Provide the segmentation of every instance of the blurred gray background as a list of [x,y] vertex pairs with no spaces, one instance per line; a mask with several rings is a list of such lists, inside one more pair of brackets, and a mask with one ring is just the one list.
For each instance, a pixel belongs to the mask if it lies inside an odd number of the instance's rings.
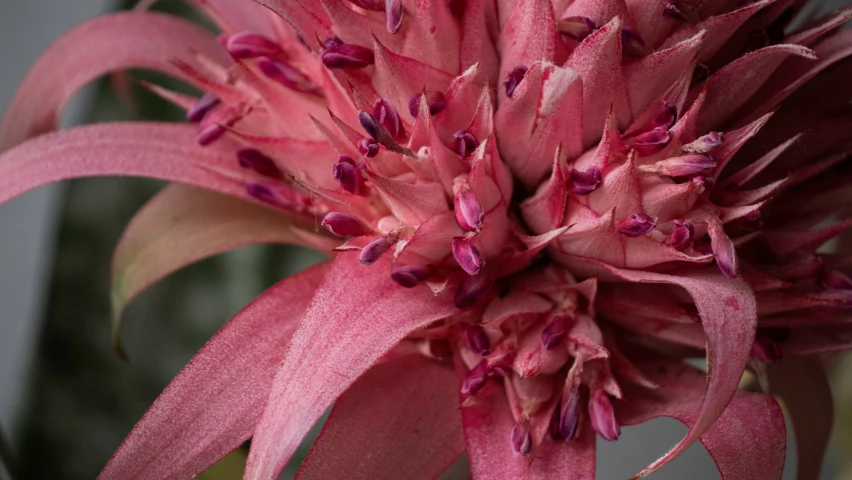
[[[132,362],[121,363],[109,347],[108,273],[111,249],[133,212],[161,187],[158,182],[130,179],[92,179],[39,189],[0,207],[0,393],[0,428],[17,460],[18,478],[92,479],[150,403],[209,336],[243,305],[278,279],[319,259],[303,251],[282,247],[255,247],[224,255],[185,270],[143,295],[128,311],[124,336]],[[130,2],[103,0],[0,0],[0,111],[4,110],[16,87],[33,61],[60,33],[85,20],[112,9],[126,8]],[[600,441],[598,461],[600,479],[616,479],[630,476],[676,443],[687,430],[676,421],[660,420],[638,427],[625,428],[618,445]],[[65,117],[65,124],[132,118],[177,118],[177,112],[147,95],[136,109],[117,100],[101,81],[78,97]],[[708,454],[698,446],[651,478],[703,480],[719,478]],[[234,460],[209,473],[207,478],[239,478],[239,452]],[[163,8],[186,12],[176,0],[162,0]],[[791,453],[785,478],[793,479],[795,459]],[[841,478],[836,469],[828,468],[823,478]],[[850,382],[837,385],[849,394]]]

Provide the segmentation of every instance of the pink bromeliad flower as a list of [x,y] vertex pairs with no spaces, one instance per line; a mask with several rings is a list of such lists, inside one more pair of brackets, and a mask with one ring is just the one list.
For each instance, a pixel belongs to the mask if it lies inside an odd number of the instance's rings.
[[[784,466],[786,432],[776,394],[785,401],[799,443],[799,478],[816,478],[832,422],[831,399],[823,365],[829,354],[852,346],[852,282],[845,252],[817,249],[850,226],[848,193],[852,31],[836,32],[852,15],[852,9],[802,23],[803,0],[194,0],[223,30],[219,37],[182,20],[140,10],[97,18],[62,37],[34,67],[8,111],[0,135],[0,201],[50,182],[87,175],[139,175],[174,181],[135,216],[115,252],[113,295],[117,315],[138,292],[177,268],[214,254],[249,244],[285,242],[335,253],[330,261],[279,282],[227,323],[182,371],[135,427],[100,475],[102,479],[191,478],[251,438],[246,479],[275,479],[313,424],[333,405],[329,419],[298,475],[302,478],[435,478],[466,450],[474,479],[595,478],[595,436],[615,442],[621,427],[668,415],[690,426],[686,438],[637,476],[657,470],[698,440],[704,444],[725,479],[778,479]],[[79,87],[101,74],[131,67],[152,68],[177,76],[206,93],[196,99],[148,84],[153,91],[187,109],[187,124],[119,123],[84,126],[50,134],[65,103]],[[750,392],[737,388],[747,368],[757,380]],[[706,373],[684,361],[706,355]]]

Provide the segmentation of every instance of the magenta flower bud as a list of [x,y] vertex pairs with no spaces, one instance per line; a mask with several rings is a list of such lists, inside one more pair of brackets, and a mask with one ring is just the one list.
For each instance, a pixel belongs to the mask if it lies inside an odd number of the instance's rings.
[[667,127],[657,127],[652,130],[639,135],[633,140],[632,147],[640,157],[651,155],[660,151],[671,141],[671,133]]
[[245,184],[246,193],[257,200],[274,206],[287,208],[293,205],[275,191],[271,186],[262,182],[250,181]]
[[344,44],[344,43],[339,37],[332,35],[334,36],[329,37],[323,41],[323,46],[327,49],[336,47]]
[[544,329],[541,334],[541,341],[546,350],[552,350],[561,344],[567,336],[568,328],[567,318],[561,315],[553,318]]
[[490,354],[490,341],[484,330],[480,327],[472,325],[464,328],[462,335],[463,341],[466,347],[474,353],[481,356],[485,356]]
[[663,14],[665,17],[680,21],[689,21],[689,17],[678,8],[676,4],[670,3],[666,3],[664,7]]
[[711,132],[682,147],[685,152],[704,154],[712,151],[723,144],[723,133],[719,132]]
[[385,0],[350,0],[353,4],[357,6],[366,10],[373,11],[385,11]]
[[361,264],[370,265],[374,263],[396,243],[388,237],[379,237],[371,242],[366,246],[362,250],[359,257]]
[[707,154],[689,154],[677,157],[673,157],[660,161],[653,165],[647,166],[642,166],[638,169],[645,172],[654,173],[671,177],[689,177],[705,173],[716,166],[716,162],[713,157]]
[[374,139],[370,138],[364,138],[359,142],[358,147],[359,153],[363,156],[367,158],[371,158],[376,156],[379,152],[379,144]]
[[397,34],[401,27],[403,19],[403,9],[402,0],[385,0],[386,22],[387,31],[393,34]]
[[452,251],[455,258],[464,271],[473,276],[478,274],[485,263],[478,250],[472,244],[469,240],[463,237],[457,237],[452,240]]
[[253,148],[246,148],[238,151],[237,156],[240,166],[252,170],[261,175],[279,180],[283,180],[283,175],[280,169],[278,168],[273,159],[267,156],[258,150]]
[[578,434],[580,423],[580,400],[579,381],[563,396],[561,408],[559,412],[559,429],[560,437],[567,442],[574,440]]
[[374,116],[367,112],[363,111],[359,111],[359,121],[361,125],[370,137],[377,141],[380,144],[391,150],[398,150],[399,146],[391,134]]
[[454,209],[457,220],[460,226],[464,229],[471,232],[477,231],[481,229],[484,218],[484,211],[481,205],[473,194],[465,184],[458,188],[454,188],[456,192],[454,196]]
[[736,252],[736,248],[729,236],[725,232],[721,223],[717,218],[713,217],[708,221],[708,232],[711,242],[711,248],[716,260],[717,265],[725,276],[731,278],[735,278],[739,276],[738,269],[738,258]]
[[755,339],[750,351],[751,357],[759,361],[766,363],[777,363],[781,361],[783,356],[779,345],[772,339],[764,336],[758,335]]
[[219,108],[211,111],[201,120],[196,135],[196,140],[199,145],[206,146],[221,138],[227,132],[227,128],[232,126],[242,117],[229,108]]
[[609,397],[602,389],[598,388],[592,394],[589,403],[589,412],[593,429],[605,439],[609,441],[616,441],[620,435],[620,426],[616,420],[613,406]]
[[637,31],[630,27],[624,26],[622,29],[622,46],[623,54],[632,58],[640,58],[649,54],[650,50]]
[[596,23],[588,17],[578,16],[570,16],[557,21],[557,28],[561,34],[579,42],[583,40],[595,31],[596,27]]
[[240,32],[229,37],[225,43],[225,47],[228,52],[236,58],[245,59],[251,59],[259,57],[272,57],[278,54],[281,50],[280,45],[272,39],[260,34],[249,32]]
[[394,138],[398,138],[404,130],[401,119],[396,110],[386,99],[380,98],[375,101],[373,115],[378,121]]
[[338,163],[333,166],[333,178],[340,183],[341,187],[348,192],[357,195],[366,196],[368,192],[362,175],[359,168],[354,159],[346,155],[340,155]]
[[484,387],[487,382],[489,374],[489,367],[486,359],[482,361],[470,370],[462,383],[461,390],[462,395],[467,396],[474,395],[480,391]]
[[400,285],[406,288],[413,288],[422,281],[428,278],[431,274],[431,268],[427,265],[409,265],[394,269],[391,275],[391,279]]
[[511,437],[512,446],[515,452],[525,456],[530,455],[532,448],[532,439],[530,434],[528,425],[524,421],[515,425],[512,432]]
[[667,129],[674,125],[677,119],[677,106],[663,100],[660,103],[660,111],[654,119],[652,123],[654,128],[663,127]]
[[478,275],[474,276],[468,276],[463,279],[459,285],[454,298],[454,304],[457,308],[462,309],[470,308],[476,304],[488,290],[492,284],[491,280],[484,275]]
[[619,232],[628,237],[635,238],[650,233],[656,226],[656,219],[642,213],[635,213],[631,216],[617,222],[617,228]]
[[598,188],[602,180],[600,171],[596,166],[592,166],[582,172],[573,168],[570,172],[571,184],[569,188],[570,192],[576,195],[583,196],[590,194]]
[[359,69],[364,68],[375,63],[373,50],[359,45],[351,44],[341,44],[327,48],[321,53],[320,58],[324,65],[329,68],[346,69]]
[[458,131],[454,134],[455,150],[462,158],[467,158],[479,145],[477,138],[469,131]]
[[688,247],[691,243],[694,236],[694,226],[692,222],[688,220],[674,220],[675,227],[668,240],[669,245],[678,250],[682,250]]
[[206,115],[221,103],[220,99],[210,93],[206,93],[186,112],[186,120],[191,123],[197,123],[203,120]]
[[443,93],[436,91],[426,91],[428,92],[416,94],[410,98],[408,105],[410,114],[414,117],[419,116],[420,108],[421,97],[425,95],[430,115],[435,115],[446,108],[446,99]]
[[342,213],[336,212],[330,212],[322,219],[322,226],[335,235],[341,237],[355,237],[367,235],[374,233],[373,229],[356,217]]
[[265,57],[260,57],[256,63],[258,68],[270,79],[292,90],[303,93],[318,95],[318,91],[316,87],[307,76],[292,66],[284,62],[270,59]]
[[523,80],[528,70],[528,67],[524,65],[519,65],[512,69],[508,74],[504,83],[506,95],[511,98],[514,92],[518,86]]

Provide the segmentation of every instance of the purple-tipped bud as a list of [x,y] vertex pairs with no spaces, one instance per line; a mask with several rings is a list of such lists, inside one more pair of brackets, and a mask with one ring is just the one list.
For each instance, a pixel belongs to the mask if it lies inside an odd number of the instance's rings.
[[333,35],[333,36],[329,37],[323,41],[323,44],[324,48],[328,49],[336,47],[344,44],[344,43],[339,37]]
[[379,98],[374,105],[373,115],[384,128],[395,138],[399,138],[404,131],[401,119],[395,108],[385,99]]
[[369,135],[380,144],[391,150],[397,150],[399,146],[391,134],[374,116],[369,113],[364,111],[359,111],[359,122],[366,132]]
[[574,440],[578,434],[580,423],[580,399],[579,382],[577,382],[566,393],[563,397],[560,412],[559,429],[560,437],[567,442]]
[[350,0],[353,4],[357,6],[366,10],[373,11],[385,11],[385,0]]
[[557,21],[557,28],[561,34],[579,42],[583,40],[596,30],[596,23],[588,17],[578,16],[570,16]]
[[280,45],[273,40],[263,35],[250,32],[242,32],[229,36],[224,46],[228,52],[236,58],[245,59],[251,59],[261,57],[273,57],[281,51]]
[[203,120],[206,115],[221,103],[220,99],[210,93],[206,93],[186,112],[186,120],[191,123],[197,123]]
[[251,148],[238,150],[237,157],[240,165],[244,168],[250,169],[261,175],[279,180],[283,179],[283,175],[280,169],[278,168],[273,159],[267,156],[258,150]]
[[757,360],[767,363],[776,363],[780,362],[783,356],[779,345],[773,340],[764,336],[758,335],[755,339],[750,351],[750,355]]
[[460,226],[464,229],[471,232],[477,231],[481,229],[484,218],[484,210],[474,195],[466,185],[461,185],[453,189],[456,190],[454,198],[455,215]]
[[590,194],[598,188],[602,180],[600,170],[595,166],[591,166],[584,172],[574,169],[570,171],[571,184],[569,188],[570,192],[576,195],[583,196]]
[[677,107],[663,99],[660,103],[660,111],[654,119],[652,123],[654,128],[662,127],[667,129],[674,125],[677,119]]
[[403,9],[402,0],[385,0],[386,22],[387,31],[393,34],[397,33],[401,27],[403,19]]
[[720,146],[723,142],[723,133],[719,132],[711,132],[682,147],[684,151],[692,153],[708,153]]
[[454,305],[460,309],[466,309],[475,305],[489,289],[492,284],[491,280],[484,275],[477,275],[475,276],[468,276],[463,279],[459,285],[454,298]]
[[530,455],[532,448],[532,440],[527,423],[526,422],[522,422],[515,425],[511,434],[511,442],[514,451],[524,456]]
[[601,389],[596,389],[592,394],[589,403],[589,412],[593,429],[606,440],[611,441],[616,441],[620,435],[620,426],[615,417],[614,409],[608,395]]
[[736,248],[733,242],[725,232],[721,223],[716,217],[712,217],[708,222],[708,235],[710,236],[712,252],[715,256],[717,265],[725,276],[731,278],[735,278],[739,276],[738,269],[738,258],[736,252]]
[[258,68],[270,79],[288,88],[298,92],[319,95],[319,91],[307,76],[292,66],[284,62],[270,59],[265,57],[260,57],[256,63]]
[[196,140],[199,145],[206,146],[221,138],[227,132],[227,128],[232,126],[242,117],[229,108],[219,108],[211,111],[201,120],[196,135]]
[[292,205],[288,202],[269,185],[261,182],[250,181],[245,184],[246,193],[250,196],[264,203],[278,207],[288,207]]
[[361,250],[360,257],[359,257],[361,264],[370,265],[374,263],[395,244],[395,241],[387,237],[379,237],[371,242]]
[[689,21],[689,17],[685,13],[680,10],[676,4],[670,3],[666,3],[664,7],[663,14],[664,16],[675,20],[682,21]]
[[477,138],[469,131],[457,131],[454,135],[454,144],[456,152],[463,158],[467,158],[470,154],[474,152],[479,145]]
[[462,383],[461,390],[462,395],[467,396],[474,395],[480,391],[484,387],[488,380],[490,367],[488,365],[487,360],[483,360],[469,371]]
[[343,189],[352,194],[364,196],[368,194],[364,179],[355,161],[347,155],[340,155],[339,160],[333,167],[333,178],[338,181]]
[[320,54],[320,59],[326,67],[334,69],[359,69],[364,68],[375,63],[373,50],[359,45],[351,44],[342,44],[329,47]]
[[523,80],[528,70],[528,67],[524,65],[520,65],[513,68],[508,74],[504,82],[506,95],[511,98],[517,87]]
[[640,157],[651,155],[660,151],[667,146],[671,139],[671,133],[667,127],[657,127],[652,130],[639,135],[633,140],[632,147]]
[[370,138],[364,138],[359,142],[358,147],[359,153],[363,156],[367,158],[371,158],[376,156],[379,152],[379,144],[374,139]]
[[442,92],[436,91],[428,91],[424,93],[418,93],[411,97],[408,104],[409,111],[413,118],[419,116],[421,99],[425,95],[427,105],[428,105],[430,115],[435,115],[445,109],[447,105],[445,96]]
[[406,288],[413,288],[421,282],[429,277],[431,273],[431,268],[426,265],[409,265],[394,269],[391,275],[391,279],[398,284]]
[[628,237],[635,238],[650,233],[656,226],[656,219],[647,215],[640,213],[634,213],[633,215],[617,222],[617,228],[619,232]]
[[671,177],[690,177],[701,174],[707,173],[710,169],[715,168],[716,162],[713,157],[707,154],[689,154],[677,157],[673,157],[660,161],[653,165],[640,167],[639,171],[654,173]]
[[335,235],[341,237],[355,237],[373,234],[373,229],[356,217],[342,213],[336,212],[329,212],[322,221],[322,225],[330,232]]
[[682,250],[688,247],[691,243],[694,236],[694,226],[692,222],[688,220],[674,220],[675,227],[668,240],[669,245],[678,250]]
[[462,335],[465,346],[474,353],[481,356],[485,356],[490,354],[490,341],[484,330],[480,327],[476,326],[469,326],[464,329]]
[[541,336],[542,345],[548,350],[552,350],[561,344],[567,336],[568,328],[568,322],[566,317],[560,315],[553,318],[542,331]]
[[485,263],[476,247],[473,246],[470,240],[462,237],[457,237],[452,240],[451,245],[453,254],[457,262],[467,274],[474,276],[478,274]]
[[648,55],[651,51],[637,31],[630,27],[624,26],[622,29],[622,46],[623,54],[632,58],[640,58]]

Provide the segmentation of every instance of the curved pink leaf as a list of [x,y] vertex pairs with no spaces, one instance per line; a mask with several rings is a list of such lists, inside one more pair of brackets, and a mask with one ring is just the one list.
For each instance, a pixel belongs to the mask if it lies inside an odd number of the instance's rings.
[[[746,392],[737,392],[714,425],[701,435],[700,440],[713,459],[723,479],[778,480],[782,475],[786,453],[786,434],[783,414],[777,403],[771,396]],[[646,365],[645,374],[660,387],[650,391],[627,383],[624,394],[627,401],[617,401],[615,405],[619,421],[625,425],[634,425],[662,416],[673,417],[692,428],[696,421],[696,411],[701,402],[705,381],[705,374],[684,364],[672,362],[661,362]]]
[[426,286],[410,289],[399,288],[388,276],[390,255],[370,267],[361,265],[356,256],[343,254],[334,260],[330,271],[304,316],[279,370],[259,427],[255,434],[247,465],[246,479],[276,479],[307,432],[329,405],[375,362],[410,332],[456,312],[451,299],[444,295],[436,297]]
[[65,105],[80,88],[105,73],[133,67],[154,69],[178,76],[181,72],[169,61],[175,58],[190,62],[193,51],[215,59],[223,56],[222,50],[213,35],[199,26],[172,16],[141,11],[133,11],[102,16],[78,26],[61,37],[44,53],[30,70],[6,111],[0,131],[0,150],[8,148],[26,139],[55,129]]
[[397,358],[375,366],[349,388],[336,403],[320,435],[296,477],[300,480],[337,478],[343,471],[350,478],[391,479],[436,479],[465,449],[458,409],[457,382],[452,368],[418,355]]
[[207,469],[222,457],[239,446],[251,436],[288,342],[297,326],[297,320],[308,306],[309,300],[327,271],[327,265],[321,265],[292,276],[268,290],[239,313],[212,338],[169,385],[137,424],[98,477],[102,480],[189,478]]

